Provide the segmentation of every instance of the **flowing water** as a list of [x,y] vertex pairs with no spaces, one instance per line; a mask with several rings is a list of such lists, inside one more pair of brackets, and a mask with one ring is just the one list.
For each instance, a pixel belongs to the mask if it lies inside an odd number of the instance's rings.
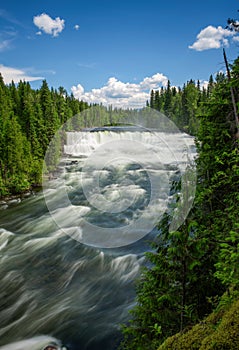
[[[68,133],[64,156],[58,168],[58,172],[47,184],[44,190],[19,203],[1,207],[0,216],[0,350],[30,349],[39,350],[49,343],[64,344],[68,349],[91,350],[115,350],[120,340],[119,325],[127,321],[129,317],[128,312],[135,302],[134,284],[144,260],[144,252],[150,249],[148,241],[153,239],[158,232],[155,228],[142,224],[143,220],[152,222],[152,217],[148,213],[164,212],[170,202],[170,187],[175,176],[185,167],[185,143],[193,153],[193,140],[184,134],[168,134],[166,140],[160,134],[125,131],[108,131],[100,130],[96,132]],[[157,143],[164,144],[158,162],[153,154],[152,145],[156,147]],[[128,232],[130,239],[126,238],[124,227],[132,227]],[[143,234],[139,228],[144,225]],[[122,145],[122,139],[125,146],[119,151]],[[93,172],[92,162],[96,168]],[[146,150],[141,147],[147,145]]]

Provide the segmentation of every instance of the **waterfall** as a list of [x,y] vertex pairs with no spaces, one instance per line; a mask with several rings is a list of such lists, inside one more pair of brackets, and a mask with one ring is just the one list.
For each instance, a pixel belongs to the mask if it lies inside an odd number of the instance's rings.
[[86,157],[103,145],[109,144],[109,147],[113,142],[120,141],[129,141],[139,143],[147,147],[151,147],[155,152],[158,151],[165,163],[170,164],[175,161],[180,162],[186,162],[185,154],[191,153],[195,153],[194,138],[184,133],[166,133],[155,130],[151,131],[146,129],[146,131],[121,131],[121,129],[111,131],[110,128],[103,130],[89,131],[73,132],[67,132],[67,141],[65,146],[64,144],[64,150],[65,154],[75,157]]

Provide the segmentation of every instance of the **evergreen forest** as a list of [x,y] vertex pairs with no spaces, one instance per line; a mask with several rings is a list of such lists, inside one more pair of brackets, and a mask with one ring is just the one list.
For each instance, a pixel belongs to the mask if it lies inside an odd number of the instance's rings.
[[[196,162],[197,166],[197,188],[193,207],[183,225],[176,231],[169,231],[172,212],[167,212],[159,225],[160,234],[153,244],[153,251],[146,253],[146,263],[141,275],[136,284],[137,298],[136,306],[130,311],[131,321],[122,327],[124,338],[119,349],[136,350],[174,350],[195,349],[206,350],[239,349],[239,318],[238,307],[239,285],[239,214],[238,208],[239,192],[239,151],[238,118],[239,96],[239,59],[237,58],[228,71],[228,76],[219,73],[214,80],[211,75],[207,89],[200,88],[200,84],[191,80],[180,89],[170,88],[170,82],[165,90],[151,92],[150,106],[164,112],[183,130],[195,135],[198,155]],[[180,190],[180,182],[176,185]]]
[[18,194],[27,190],[33,186],[39,186],[41,183],[41,176],[44,156],[50,141],[60,126],[67,120],[87,107],[86,103],[75,99],[73,95],[68,96],[65,89],[61,87],[57,90],[49,89],[47,82],[43,80],[40,90],[33,90],[28,82],[22,81],[16,86],[13,81],[10,85],[5,85],[2,76],[0,78],[0,196]]

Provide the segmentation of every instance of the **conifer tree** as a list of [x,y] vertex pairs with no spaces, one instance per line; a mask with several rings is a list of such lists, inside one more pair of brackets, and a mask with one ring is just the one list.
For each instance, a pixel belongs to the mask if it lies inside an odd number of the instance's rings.
[[212,306],[207,301],[219,297],[230,288],[239,288],[239,255],[238,251],[239,243],[238,191],[239,183],[239,160],[237,131],[230,91],[231,86],[239,92],[239,60],[236,60],[232,68],[230,81],[220,78],[216,83],[210,78],[210,89],[200,92],[193,81],[188,82],[183,89],[184,98],[183,105],[188,112],[197,111],[198,96],[202,105],[198,114],[200,124],[197,134],[197,146],[198,150],[197,167],[198,181],[194,205],[183,225],[175,232],[167,232],[167,224],[171,221],[170,216],[160,223],[161,232],[156,243],[155,251],[147,254],[148,262],[147,267],[143,271],[137,287],[137,303],[131,314],[131,322],[123,327],[124,339],[120,348],[127,350],[157,349],[159,345],[167,336],[183,330],[184,326],[189,326],[209,313]]

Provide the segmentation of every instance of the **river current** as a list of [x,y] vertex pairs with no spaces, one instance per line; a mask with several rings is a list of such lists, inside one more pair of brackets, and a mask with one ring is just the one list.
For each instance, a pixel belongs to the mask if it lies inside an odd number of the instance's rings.
[[[185,157],[185,144],[188,148],[186,152],[194,154],[193,139],[184,134],[167,134],[167,143],[160,133],[125,132],[100,130],[93,132],[69,133],[57,174],[50,178],[44,189],[19,203],[1,207],[0,218],[0,350],[37,350],[52,342],[63,345],[72,350],[116,350],[120,340],[120,325],[129,319],[129,311],[135,303],[135,282],[144,263],[144,252],[150,249],[150,243],[158,233],[157,228],[145,225],[143,234],[140,230],[142,220],[152,222],[152,218],[147,210],[150,206],[150,213],[160,213],[155,223],[170,204],[170,189],[173,182],[188,161]],[[149,155],[153,146],[157,147],[157,143],[163,144],[159,161]],[[145,154],[141,145],[148,145]],[[130,230],[126,232],[123,228],[129,226]],[[123,142],[126,146],[119,151]]]

